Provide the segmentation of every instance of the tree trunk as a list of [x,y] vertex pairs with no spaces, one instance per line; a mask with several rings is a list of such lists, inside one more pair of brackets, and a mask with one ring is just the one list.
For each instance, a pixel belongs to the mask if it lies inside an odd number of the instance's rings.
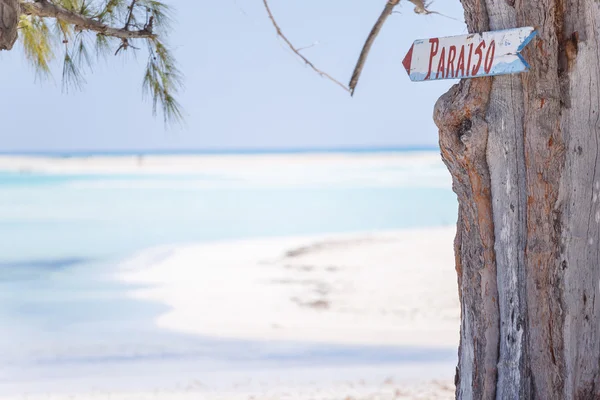
[[436,105],[434,116],[439,127],[442,156],[453,177],[453,186],[460,202],[455,250],[462,314],[456,397],[463,399],[600,399],[600,166],[598,162],[600,126],[600,3],[596,0],[462,0],[470,33],[532,25],[538,29],[538,36],[522,53],[531,65],[531,71],[520,75],[464,80],[442,96]]
[[11,50],[17,38],[20,12],[20,7],[19,0],[0,0],[0,50]]

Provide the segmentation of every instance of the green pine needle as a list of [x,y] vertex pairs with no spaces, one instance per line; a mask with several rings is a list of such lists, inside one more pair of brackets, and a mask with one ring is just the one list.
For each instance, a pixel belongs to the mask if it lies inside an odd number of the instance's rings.
[[53,47],[51,43],[52,36],[48,27],[43,19],[35,17],[22,15],[19,22],[20,40],[24,50],[24,53],[28,61],[32,63],[38,74],[42,76],[50,76],[50,61],[54,58]]
[[148,52],[148,61],[143,79],[143,94],[150,96],[154,116],[160,109],[166,124],[182,123],[184,114],[181,106],[177,99],[178,92],[183,87],[183,77],[171,52],[165,44],[165,39],[170,32],[172,12],[169,6],[158,0],[49,0],[54,4],[112,27],[133,30],[151,29],[154,34],[151,38],[120,40],[100,33],[83,31],[79,28],[61,20],[25,15],[21,16],[19,25],[20,33],[19,37],[26,59],[32,64],[39,75],[47,77],[52,73],[50,66],[57,52],[64,52],[62,74],[63,90],[67,91],[71,88],[80,88],[86,83],[84,73],[92,70],[95,61],[113,54],[119,55],[145,47],[140,45],[145,41]]
[[143,83],[144,93],[150,95],[152,99],[153,110],[153,114],[157,114],[157,110],[159,103],[161,105],[165,123],[170,124],[175,122],[180,124],[183,120],[183,111],[181,106],[174,96],[182,88],[183,77],[176,65],[175,61],[170,52],[164,44],[157,39],[149,40],[149,57]]

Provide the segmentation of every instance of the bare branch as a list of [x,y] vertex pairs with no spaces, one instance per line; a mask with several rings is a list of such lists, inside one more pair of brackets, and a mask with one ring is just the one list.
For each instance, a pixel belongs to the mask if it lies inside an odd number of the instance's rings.
[[146,28],[141,30],[136,30],[132,31],[127,29],[120,29],[108,26],[97,20],[89,18],[56,5],[45,0],[39,0],[35,2],[21,2],[22,12],[27,15],[31,15],[41,17],[48,17],[55,18],[74,25],[79,29],[93,31],[108,36],[123,39],[127,39],[154,38],[155,36],[150,29]]
[[343,84],[328,74],[320,70],[316,66],[300,53],[282,32],[273,15],[268,4],[267,0],[263,0],[264,5],[270,19],[278,34],[296,55],[302,59],[305,63],[321,76],[326,78],[330,80],[336,84],[341,87],[346,91],[350,92],[350,90]]
[[399,4],[400,0],[388,0],[384,9],[371,31],[363,47],[353,73],[349,85],[351,95],[353,95],[357,84],[363,69],[372,46],[388,17],[392,14],[394,8]]

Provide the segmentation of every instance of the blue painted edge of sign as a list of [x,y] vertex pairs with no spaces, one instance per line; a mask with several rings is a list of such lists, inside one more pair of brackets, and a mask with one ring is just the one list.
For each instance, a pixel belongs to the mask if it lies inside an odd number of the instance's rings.
[[[527,38],[525,38],[525,39],[518,48],[516,53],[520,53],[533,39],[537,34],[537,30],[533,30]],[[524,61],[522,57],[520,58]],[[527,64],[526,61],[525,64]]]
[[530,66],[529,64],[525,59],[520,53],[518,53],[516,54],[524,65],[525,69],[525,71],[529,71],[530,70]]
[[526,71],[530,71],[530,65],[520,53],[533,39],[537,34],[537,30],[533,30],[528,37],[525,38],[525,39],[518,48],[517,50],[517,54],[516,54],[524,65]]
[[472,79],[497,76],[515,74],[513,73],[529,72],[530,68],[529,64],[524,61],[522,57],[518,57],[523,61],[524,65],[524,69],[522,71],[514,72],[515,71],[508,72],[483,74],[475,76],[465,76],[449,77],[434,79],[419,79],[420,77],[413,74],[409,75],[409,79],[413,82],[435,82],[445,80],[453,80]]

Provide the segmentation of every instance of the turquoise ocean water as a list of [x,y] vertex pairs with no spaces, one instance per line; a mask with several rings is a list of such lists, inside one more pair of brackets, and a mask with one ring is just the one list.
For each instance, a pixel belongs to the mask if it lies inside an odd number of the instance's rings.
[[162,305],[134,301],[126,298],[124,286],[109,279],[121,260],[147,248],[169,244],[280,236],[386,230],[455,224],[457,208],[447,172],[441,161],[417,164],[374,165],[358,170],[347,164],[331,164],[317,170],[295,167],[293,178],[284,170],[256,176],[242,171],[216,175],[192,173],[170,174],[55,174],[28,172],[0,172],[0,383],[0,392],[15,392],[43,384],[49,387],[74,379],[81,384],[89,378],[98,385],[102,377],[120,370],[119,376],[142,375],[150,362],[163,372],[185,364],[197,372],[200,364],[210,369],[222,364],[225,368],[253,363],[299,364],[398,362],[409,360],[447,361],[455,358],[455,349],[442,350],[336,346],[229,341],[163,332],[153,326],[152,319],[165,309]]

